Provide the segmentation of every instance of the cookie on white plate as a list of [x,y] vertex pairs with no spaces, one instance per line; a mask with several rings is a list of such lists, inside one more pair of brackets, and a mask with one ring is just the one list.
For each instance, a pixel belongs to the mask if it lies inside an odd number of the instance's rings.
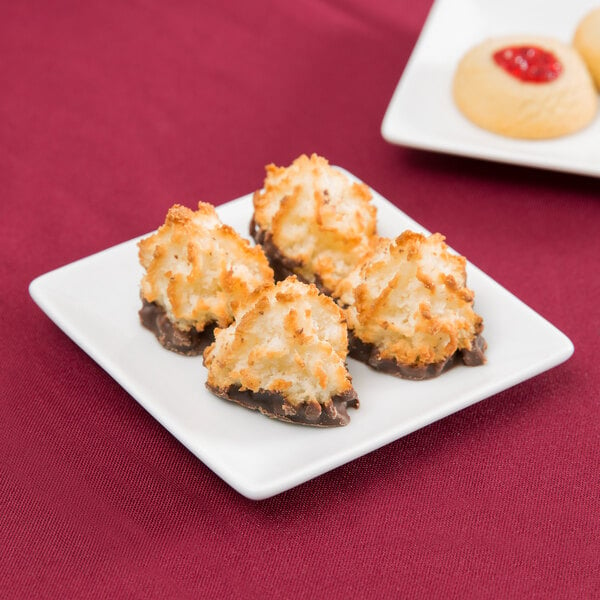
[[169,209],[165,222],[156,232],[138,243],[140,262],[144,269],[141,285],[142,308],[139,313],[142,324],[153,332],[164,347],[180,354],[197,355],[213,340],[214,326],[224,327],[232,323],[234,311],[257,288],[273,282],[273,273],[261,248],[252,246],[229,226],[222,223],[212,205],[200,202],[196,211],[177,204]]
[[406,231],[393,240],[381,237],[376,249],[338,286],[335,295],[339,304],[344,308],[349,329],[350,355],[374,368],[403,378],[419,380],[434,377],[458,361],[470,366],[484,364],[486,344],[482,336],[483,320],[473,309],[474,293],[466,285],[466,261],[464,257],[451,253],[440,234],[427,235]]
[[347,330],[343,313],[331,298],[320,293],[315,285],[302,283],[293,275],[284,280],[255,292],[250,302],[236,311],[234,322],[228,328],[215,330],[215,342],[204,351],[204,363],[208,370],[207,388],[218,396],[282,421],[322,427],[342,426],[349,422],[348,407],[358,408],[359,402],[345,363],[348,349]]
[[598,90],[600,90],[600,6],[585,15],[578,25],[574,38],[573,44],[586,63],[588,68],[592,75]]
[[331,293],[342,278],[346,276],[369,248],[373,236],[376,232],[376,209],[371,202],[372,194],[365,184],[351,181],[343,172],[331,166],[325,158],[313,154],[309,157],[305,155],[300,156],[288,167],[267,166],[263,189],[255,192],[253,199],[254,211],[250,232],[254,239],[263,246],[278,279],[294,274],[305,282],[314,283],[324,292]]
[[461,59],[454,75],[453,86],[454,101],[461,112],[476,125],[495,133],[515,138],[534,139],[552,138],[572,133],[585,128],[593,119],[597,110],[598,100],[592,79],[580,55],[571,47],[551,38],[531,36],[512,36],[489,39],[469,50]]

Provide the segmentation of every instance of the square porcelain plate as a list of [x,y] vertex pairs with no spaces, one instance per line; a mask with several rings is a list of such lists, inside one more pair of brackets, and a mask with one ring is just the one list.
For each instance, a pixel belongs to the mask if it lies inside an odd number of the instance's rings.
[[528,166],[596,176],[600,176],[600,112],[591,125],[578,133],[551,140],[530,141],[506,138],[480,129],[465,118],[454,105],[451,90],[454,72],[461,57],[470,48],[487,38],[506,35],[533,34],[553,37],[570,44],[580,19],[598,4],[598,0],[572,0],[568,2],[551,2],[537,0],[437,0],[434,4],[386,112],[381,129],[384,139],[392,143],[423,149]]
[[[280,493],[561,363],[570,356],[574,348],[566,336],[474,266],[468,265],[469,286],[475,290],[477,310],[485,320],[485,336],[489,344],[487,365],[479,367],[458,366],[438,378],[415,383],[378,373],[351,359],[349,365],[361,404],[358,410],[350,409],[351,423],[343,428],[319,429],[278,422],[211,395],[205,388],[206,373],[201,357],[181,357],[162,348],[151,333],[139,324],[139,283],[142,273],[137,258],[136,238],[41,276],[30,284],[31,296],[48,316],[198,458],[235,489],[251,499],[262,499]],[[426,230],[374,192],[381,235],[394,236],[408,228],[418,231]],[[252,212],[251,194],[218,207],[220,218],[241,233],[246,232]]]

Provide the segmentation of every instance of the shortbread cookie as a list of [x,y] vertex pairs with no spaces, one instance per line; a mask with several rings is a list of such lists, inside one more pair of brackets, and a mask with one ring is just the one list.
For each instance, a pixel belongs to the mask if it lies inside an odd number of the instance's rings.
[[583,58],[594,79],[597,89],[600,90],[600,6],[586,15],[580,22],[575,34],[574,41],[574,45]]
[[272,164],[266,167],[267,174],[263,189],[253,194],[254,214],[251,226],[251,234],[258,243],[262,244],[279,280],[293,273],[306,282],[313,282],[323,291],[329,293],[333,291],[341,279],[346,276],[368,249],[370,241],[376,230],[376,209],[371,203],[371,192],[365,184],[353,182],[343,172],[330,166],[326,159],[313,154],[309,159],[306,155],[299,156],[290,167],[277,167]]
[[207,387],[216,395],[279,420],[324,427],[346,425],[350,420],[346,407],[358,407],[358,399],[345,364],[347,353],[347,331],[342,311],[332,299],[320,293],[314,285],[299,282],[294,275],[285,280],[256,292],[250,302],[236,311],[235,320],[228,328],[215,330],[215,342],[204,351],[204,361],[208,371]]
[[181,205],[175,205],[168,210],[165,223],[153,234],[139,242],[139,260],[145,271],[141,283],[142,308],[139,313],[142,324],[155,333],[158,340],[167,349],[186,355],[200,354],[213,339],[212,331],[215,326],[224,327],[232,323],[234,310],[256,289],[273,281],[273,273],[261,248],[253,247],[230,227],[222,224],[212,205],[200,202],[195,212]]
[[473,310],[474,293],[466,286],[466,259],[451,253],[444,242],[444,237],[438,233],[427,237],[418,233],[406,231],[394,240],[381,238],[373,253],[342,282],[336,291],[339,303],[344,306],[350,334],[350,355],[377,369],[408,379],[424,379],[436,376],[458,359],[469,365],[483,364],[486,345],[481,335],[484,321]]
[[591,77],[582,59],[574,49],[554,39],[530,36],[513,36],[487,40],[466,53],[459,64],[454,77],[453,92],[455,103],[465,116],[478,126],[499,134],[511,137],[533,139],[551,138],[575,132],[587,126],[596,114],[598,100]]

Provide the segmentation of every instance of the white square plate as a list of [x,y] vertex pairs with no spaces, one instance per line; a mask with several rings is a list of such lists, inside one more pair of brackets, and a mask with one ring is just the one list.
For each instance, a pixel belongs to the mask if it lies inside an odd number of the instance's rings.
[[465,118],[454,105],[451,88],[454,73],[460,59],[467,50],[487,38],[506,35],[533,34],[554,37],[567,44],[571,43],[577,24],[584,15],[598,4],[598,0],[572,0],[568,2],[549,2],[541,0],[437,0],[433,6],[383,119],[381,131],[384,139],[391,143],[423,149],[503,162],[595,176],[600,176],[600,113],[590,126],[580,132],[556,139],[532,141],[511,139],[480,129]]
[[[488,364],[478,367],[457,366],[438,378],[419,382],[407,381],[376,372],[351,359],[348,363],[361,404],[358,410],[350,409],[351,423],[343,428],[319,429],[278,422],[211,395],[205,388],[206,373],[201,357],[181,357],[162,348],[151,333],[140,325],[137,313],[140,307],[139,287],[142,271],[137,258],[137,238],[42,275],[30,284],[30,294],[47,315],[197,457],[235,489],[251,499],[264,499],[304,482],[565,361],[573,353],[573,345],[565,335],[470,263],[468,267],[469,286],[476,292],[476,310],[484,317]],[[405,229],[426,232],[417,223],[373,191],[381,235],[396,236]],[[219,217],[243,235],[247,231],[252,212],[251,194],[218,207]]]

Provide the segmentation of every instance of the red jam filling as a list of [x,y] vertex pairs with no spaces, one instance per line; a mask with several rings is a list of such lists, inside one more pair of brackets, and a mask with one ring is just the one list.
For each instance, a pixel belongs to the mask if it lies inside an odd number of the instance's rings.
[[562,71],[562,65],[555,55],[550,52],[535,46],[516,46],[502,48],[493,54],[494,61],[507,72],[521,81],[533,83],[544,83],[552,81],[558,77]]

